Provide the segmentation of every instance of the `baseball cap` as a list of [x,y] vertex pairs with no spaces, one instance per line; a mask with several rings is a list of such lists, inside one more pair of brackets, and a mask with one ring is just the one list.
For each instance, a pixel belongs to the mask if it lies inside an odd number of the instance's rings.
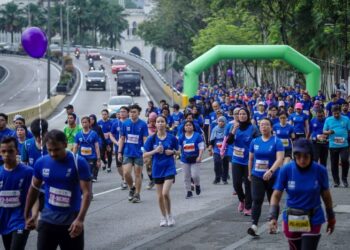
[[278,104],[279,107],[284,106],[285,106],[285,105],[284,101],[279,101]]
[[69,104],[65,107],[63,108],[68,109],[73,109],[74,108],[73,105]]
[[296,153],[301,153],[312,154],[313,150],[312,145],[310,141],[304,138],[300,138],[294,142],[293,151],[294,155]]
[[259,105],[263,105],[264,107],[265,103],[262,101],[261,101],[257,104]]
[[303,109],[303,107],[302,103],[296,103],[295,105],[295,109]]
[[24,119],[24,117],[22,115],[18,114],[16,114],[13,119],[13,123],[14,122],[19,119]]

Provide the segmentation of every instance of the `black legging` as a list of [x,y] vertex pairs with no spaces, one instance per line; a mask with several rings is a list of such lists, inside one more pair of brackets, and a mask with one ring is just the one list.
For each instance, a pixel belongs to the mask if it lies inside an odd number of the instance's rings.
[[252,216],[253,224],[258,226],[258,222],[261,214],[261,210],[265,195],[265,191],[266,192],[268,201],[269,203],[273,192],[273,187],[275,180],[275,178],[271,178],[269,181],[265,181],[261,178],[255,177],[257,176],[252,176],[251,178],[252,186],[251,184],[252,189],[251,191],[253,203],[252,201]]
[[[239,201],[242,202],[244,201],[245,207],[245,209],[251,209],[252,205],[251,188],[251,183],[248,178],[248,167],[247,165],[243,165],[236,163],[232,163],[232,167],[233,185],[235,191],[236,191]],[[244,192],[242,185],[244,181]]]
[[321,143],[313,142],[313,160],[317,162],[320,160],[320,164],[326,167],[327,166],[328,152],[328,143]]
[[[111,168],[112,161],[113,149],[113,143],[106,143],[108,144],[103,144],[100,150],[101,150],[100,155],[101,153],[101,158],[102,162],[106,165],[108,163],[108,168]],[[109,145],[111,150],[109,151],[107,151],[107,146]],[[105,156],[107,153],[107,158],[108,162],[106,160]]]
[[222,179],[223,183],[227,181],[229,165],[229,156],[226,156],[222,159],[220,155],[221,154],[214,153],[214,163],[215,179],[218,183]]
[[340,181],[339,176],[339,156],[341,161],[342,167],[342,180],[343,182],[347,182],[347,178],[349,169],[349,150],[348,146],[343,148],[330,148],[331,168],[331,170],[333,178],[334,183],[339,185]]

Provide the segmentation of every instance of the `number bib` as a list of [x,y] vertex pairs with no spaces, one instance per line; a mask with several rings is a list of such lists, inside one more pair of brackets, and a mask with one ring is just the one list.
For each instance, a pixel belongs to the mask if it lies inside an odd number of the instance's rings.
[[187,143],[189,144],[184,144],[183,149],[184,152],[188,153],[190,152],[194,152],[195,150],[195,144],[193,143]]
[[81,155],[84,156],[88,156],[92,154],[92,148],[90,147],[81,147]]
[[309,232],[311,231],[310,220],[308,215],[288,215],[288,230],[291,232]]
[[109,138],[109,133],[104,133],[104,138],[107,139]]
[[139,135],[129,134],[127,136],[127,143],[134,144],[138,144],[139,140]]
[[269,166],[268,163],[270,162],[267,160],[256,160],[255,165],[255,170],[257,171],[264,172],[268,170]]
[[51,205],[59,207],[70,207],[70,202],[72,194],[71,191],[67,190],[60,189],[52,187],[50,187],[49,190],[49,198],[48,203]]
[[21,205],[20,198],[20,191],[18,190],[2,190],[4,191],[0,191],[0,207],[9,208],[13,208],[18,207]]
[[284,147],[288,147],[289,145],[289,139],[279,139],[281,140]]
[[241,148],[234,146],[233,152],[233,156],[239,157],[240,158],[244,158],[244,153],[245,149],[243,148]]
[[205,119],[205,120],[204,124],[207,125],[211,124],[210,123],[210,119]]
[[334,140],[334,144],[339,144],[340,145],[344,144],[345,140],[343,137],[335,137]]

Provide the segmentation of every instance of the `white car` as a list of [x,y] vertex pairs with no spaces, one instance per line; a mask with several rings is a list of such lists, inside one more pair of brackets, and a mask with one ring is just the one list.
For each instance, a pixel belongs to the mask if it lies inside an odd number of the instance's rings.
[[129,106],[135,103],[132,97],[130,96],[125,95],[121,95],[119,96],[113,96],[109,99],[108,103],[104,103],[103,106],[107,108],[110,114],[116,113],[122,106]]

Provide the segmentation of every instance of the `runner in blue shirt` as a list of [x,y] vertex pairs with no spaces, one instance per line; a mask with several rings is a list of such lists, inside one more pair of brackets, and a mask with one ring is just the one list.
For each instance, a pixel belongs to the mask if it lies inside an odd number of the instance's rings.
[[90,118],[86,116],[81,118],[81,122],[83,130],[77,133],[75,137],[75,142],[73,150],[73,154],[77,154],[86,159],[90,166],[90,170],[92,174],[92,182],[97,182],[98,171],[100,167],[101,163],[100,153],[99,146],[99,140],[98,136],[96,132],[90,129]]
[[258,104],[258,111],[253,114],[252,124],[256,125],[257,127],[259,124],[260,120],[267,117],[267,113],[265,111],[265,103],[261,101]]
[[193,197],[191,186],[191,180],[192,178],[195,186],[196,193],[198,196],[201,192],[200,183],[200,165],[202,158],[205,146],[202,135],[195,131],[195,126],[193,121],[186,121],[183,128],[183,132],[179,139],[179,146],[181,150],[181,156],[180,160],[183,165],[184,176],[184,180],[185,188],[187,192],[186,197],[187,199]]
[[[251,183],[248,177],[248,167],[249,145],[253,139],[259,136],[259,130],[255,125],[251,124],[250,115],[249,111],[244,108],[238,110],[238,121],[231,125],[226,131],[228,137],[227,142],[229,145],[232,144],[232,155],[231,159],[232,165],[233,187],[237,194],[239,200],[238,211],[243,214],[247,216],[251,215],[252,200],[251,195]],[[242,187],[244,181],[244,192]]]
[[331,167],[333,179],[333,183],[334,187],[339,187],[340,183],[339,174],[339,158],[340,156],[342,167],[342,180],[344,187],[348,187],[348,183],[347,179],[349,168],[349,142],[348,142],[350,126],[350,119],[340,114],[340,106],[335,104],[332,108],[332,112],[333,116],[327,118],[324,125],[323,129],[323,133],[329,137],[329,145],[331,161]]
[[311,142],[305,139],[300,139],[295,142],[293,150],[295,160],[282,167],[275,184],[270,206],[270,233],[276,233],[277,229],[277,222],[279,214],[279,205],[284,189],[288,195],[286,199],[286,207],[283,211],[283,222],[282,224],[284,233],[288,241],[290,249],[316,249],[321,235],[320,233],[322,224],[326,221],[321,204],[321,196],[325,206],[327,217],[327,234],[333,233],[336,222],[328,180],[327,170],[324,166],[312,161],[313,157],[313,151]]
[[18,148],[17,153],[18,151],[18,155],[17,157],[20,162],[22,149],[24,146],[24,144],[27,138],[27,131],[28,131],[26,126],[24,125],[20,125],[15,128],[16,133],[16,136]]
[[273,127],[274,134],[281,140],[285,150],[284,159],[283,165],[287,163],[291,160],[292,156],[292,142],[295,138],[294,130],[293,126],[287,123],[287,113],[283,112],[279,114],[279,123],[275,124]]
[[276,124],[279,123],[279,117],[277,116],[278,112],[278,110],[276,106],[270,106],[269,111],[268,117],[272,122],[274,126]]
[[[14,130],[7,128],[8,116],[6,114],[2,113],[0,113],[0,140],[1,142],[2,138],[10,136],[13,137],[15,137],[16,134]],[[3,164],[2,157],[0,154],[0,165],[2,165]]]
[[[13,137],[6,137],[2,139],[0,147],[0,152],[3,157],[4,164],[0,166],[0,230],[5,250],[16,249],[20,249],[24,250],[29,233],[29,231],[25,229],[24,209],[27,195],[31,182],[33,170],[21,163],[18,164],[16,158],[17,152],[17,140]],[[33,217],[37,218],[39,212],[37,206],[32,212]]]
[[[137,203],[141,202],[140,196],[142,181],[142,177],[141,177],[143,165],[142,148],[147,138],[148,134],[148,130],[146,122],[138,118],[142,109],[139,105],[135,104],[129,107],[129,112],[130,118],[123,122],[122,129],[120,133],[119,145],[118,150],[118,160],[122,161],[124,177],[130,189],[128,199],[130,202]],[[134,166],[135,180],[135,188],[133,185],[133,179],[131,173]]]
[[[102,119],[97,122],[97,123],[101,128],[104,135],[105,141],[105,142],[102,146],[100,151],[101,155],[101,159],[104,165],[101,169],[105,170],[107,166],[107,173],[111,173],[111,168],[113,153],[113,144],[109,137],[113,122],[109,117],[109,113],[107,109],[104,109],[101,111]],[[107,155],[107,160],[106,162],[105,155]]]
[[320,165],[327,166],[328,152],[329,148],[328,147],[328,140],[327,135],[323,134],[323,129],[325,122],[325,116],[324,111],[323,109],[319,109],[316,113],[316,117],[312,118],[310,122],[310,135],[313,145],[313,159],[316,163],[320,161]]
[[342,111],[341,114],[342,115],[348,117],[350,119],[349,104],[348,102],[344,102],[341,106]]
[[172,226],[176,223],[171,213],[171,208],[170,191],[171,187],[175,180],[176,170],[174,155],[176,155],[178,150],[178,142],[175,136],[167,132],[166,129],[167,125],[165,117],[159,115],[156,120],[156,124],[157,130],[156,134],[149,136],[144,146],[145,152],[144,157],[152,156],[152,176],[156,186],[158,198],[159,206],[162,216],[160,223],[160,227],[167,226]]
[[[26,125],[24,117],[20,115],[16,115],[13,121],[14,123],[15,129],[19,126],[26,126]],[[27,130],[27,139],[29,139],[33,138],[33,133],[32,135],[31,131]]]
[[280,166],[283,164],[284,152],[284,148],[280,139],[275,136],[272,136],[272,122],[267,118],[263,118],[260,122],[259,126],[262,136],[254,139],[250,144],[248,168],[248,178],[252,181],[251,189],[253,203],[252,206],[252,226],[248,229],[248,233],[254,237],[259,235],[257,233],[258,229],[257,226],[261,214],[261,210],[264,199],[265,193],[266,192],[269,203],[272,193],[272,188],[279,171]]
[[[120,132],[122,128],[122,125],[125,120],[129,118],[129,108],[126,106],[122,106],[120,109],[120,114],[119,119],[116,119],[113,123],[110,135],[110,138],[114,145],[115,153],[116,157],[116,165],[118,173],[120,176],[122,180],[121,185],[122,190],[128,189],[127,188],[127,184],[124,179],[122,164],[122,162],[118,160],[118,145],[120,137]],[[154,111],[153,114],[155,114]]]
[[27,198],[25,210],[26,228],[31,229],[35,228],[35,220],[30,212],[38,196],[39,188],[45,180],[45,204],[41,214],[38,227],[38,240],[37,247],[39,250],[50,249],[55,249],[59,246],[64,249],[84,249],[84,220],[90,203],[91,195],[91,174],[89,165],[85,159],[79,156],[74,156],[72,152],[66,151],[67,139],[64,133],[58,130],[51,130],[45,137],[46,144],[49,154],[41,158],[35,163],[34,170],[34,174]]
[[309,122],[308,118],[310,118],[302,112],[303,108],[302,104],[300,103],[296,103],[295,106],[295,111],[294,113],[290,115],[290,124],[294,126],[294,130],[296,138],[308,138],[309,136]]
[[180,125],[184,118],[184,114],[183,113],[178,110],[180,110],[180,106],[178,104],[174,104],[173,107],[173,111],[171,115],[174,121],[172,127],[173,134],[176,135],[177,133],[178,126]]

